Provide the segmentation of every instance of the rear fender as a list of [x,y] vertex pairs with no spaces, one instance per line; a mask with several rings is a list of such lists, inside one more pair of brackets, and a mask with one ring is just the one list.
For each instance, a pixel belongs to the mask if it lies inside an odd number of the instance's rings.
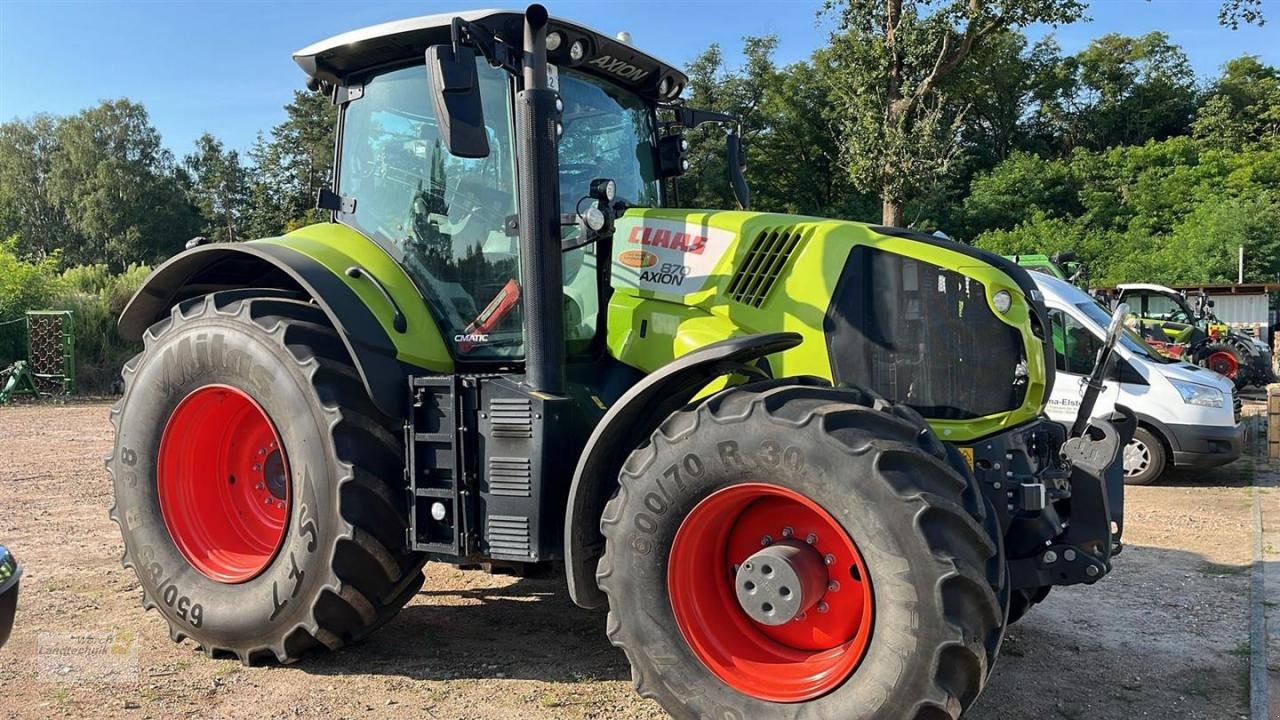
[[596,585],[595,571],[604,549],[604,539],[598,527],[605,505],[618,487],[618,472],[624,459],[657,428],[671,413],[687,404],[699,391],[716,378],[742,370],[743,364],[798,346],[802,339],[799,334],[784,332],[735,337],[699,348],[668,363],[647,376],[629,390],[608,410],[586,443],[573,477],[566,508],[564,546],[566,572],[570,596],[582,608],[602,607],[608,599]]
[[166,316],[171,308],[184,300],[213,292],[244,288],[261,288],[295,292],[310,299],[323,310],[344,343],[371,400],[380,411],[391,417],[404,417],[407,400],[405,369],[397,359],[397,349],[378,318],[353,290],[331,270],[305,254],[281,245],[265,243],[227,243],[199,246],[175,256],[155,269],[126,306],[119,320],[119,334],[126,339],[138,341],[151,325]]

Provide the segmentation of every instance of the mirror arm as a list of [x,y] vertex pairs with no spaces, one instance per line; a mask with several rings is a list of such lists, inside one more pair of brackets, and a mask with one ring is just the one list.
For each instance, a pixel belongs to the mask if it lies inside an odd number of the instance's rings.
[[451,26],[451,38],[455,51],[463,45],[473,46],[492,64],[514,75],[521,73],[520,54],[505,42],[499,40],[487,28],[459,17],[454,17]]

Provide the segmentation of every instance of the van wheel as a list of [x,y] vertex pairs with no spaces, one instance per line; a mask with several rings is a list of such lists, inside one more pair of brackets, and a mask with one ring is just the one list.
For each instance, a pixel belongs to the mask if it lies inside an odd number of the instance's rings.
[[1167,453],[1161,440],[1144,427],[1137,427],[1133,438],[1123,452],[1124,470],[1124,483],[1130,485],[1142,485],[1151,483],[1161,475],[1167,462]]

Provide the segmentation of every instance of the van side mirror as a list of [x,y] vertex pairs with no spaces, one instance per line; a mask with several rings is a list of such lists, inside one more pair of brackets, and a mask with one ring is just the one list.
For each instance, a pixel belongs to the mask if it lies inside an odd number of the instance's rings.
[[434,45],[426,49],[426,63],[430,92],[443,144],[450,154],[464,158],[483,158],[489,156],[489,146],[486,132],[474,49],[466,46]]

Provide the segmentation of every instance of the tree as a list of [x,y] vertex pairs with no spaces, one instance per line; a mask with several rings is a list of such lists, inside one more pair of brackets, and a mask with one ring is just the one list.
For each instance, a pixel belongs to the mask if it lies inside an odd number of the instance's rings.
[[1036,22],[1065,23],[1080,18],[1084,5],[1077,0],[953,0],[936,5],[915,0],[887,0],[883,4],[864,0],[829,0],[827,11],[836,14],[839,28],[832,39],[834,92],[845,118],[843,156],[857,188],[880,195],[884,224],[903,225],[903,203],[938,182],[955,156],[967,99],[948,86],[973,53],[999,33]]
[[270,130],[269,136],[259,135],[249,152],[252,169],[247,191],[249,205],[245,215],[245,231],[249,236],[258,237],[277,235],[292,227],[320,220],[321,216],[314,208],[316,191],[332,181],[337,110],[328,97],[320,93],[295,91],[292,102],[285,106],[286,120]]
[[[727,68],[719,45],[713,44],[691,62],[688,68],[688,105],[695,108],[729,113],[740,121],[742,140],[748,154],[747,163],[748,173],[752,172],[754,158],[761,157],[753,142],[769,125],[762,112],[765,94],[772,85],[777,71],[772,59],[777,42],[774,36],[744,38],[744,65],[738,68]],[[687,133],[690,148],[686,156],[691,166],[678,183],[681,204],[691,207],[724,208],[734,207],[734,200],[729,183],[723,130],[709,125]]]
[[156,261],[179,249],[199,228],[199,214],[188,200],[177,176],[171,154],[162,147],[158,132],[151,125],[144,107],[123,98],[103,103],[60,121],[56,134],[57,145],[52,158],[48,186],[49,198],[65,212],[69,223],[84,241],[80,244],[64,246],[65,259],[72,264],[105,262],[116,271],[137,260]]
[[1193,134],[1204,142],[1216,147],[1227,149],[1259,142],[1275,142],[1280,136],[1280,69],[1262,63],[1255,55],[1243,55],[1228,62],[1222,74],[1210,88],[1206,98],[1198,110],[1192,128]]
[[239,228],[249,200],[249,173],[240,161],[238,152],[234,150],[225,150],[222,142],[209,133],[204,133],[196,142],[196,151],[185,158],[184,165],[191,174],[192,187],[191,194],[205,221],[205,234],[217,241],[236,241],[241,235]]
[[48,190],[54,152],[57,145],[56,133],[59,121],[51,115],[43,114],[24,121],[17,120],[0,125],[0,237],[12,237],[12,248],[19,256],[38,259],[50,256],[59,247],[80,242],[62,209],[51,200]]

